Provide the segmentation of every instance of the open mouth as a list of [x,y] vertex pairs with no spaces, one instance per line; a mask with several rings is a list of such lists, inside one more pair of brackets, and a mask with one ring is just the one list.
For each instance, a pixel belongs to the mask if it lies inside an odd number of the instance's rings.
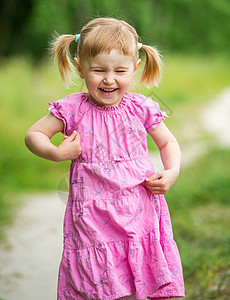
[[115,91],[119,89],[117,88],[98,88],[104,93],[113,93]]

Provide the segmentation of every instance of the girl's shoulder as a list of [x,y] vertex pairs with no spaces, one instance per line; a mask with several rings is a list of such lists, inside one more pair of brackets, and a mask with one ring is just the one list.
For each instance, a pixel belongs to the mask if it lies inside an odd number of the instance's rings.
[[160,109],[159,104],[150,97],[147,97],[143,95],[134,93],[130,93],[129,95],[130,105],[133,109],[133,110],[136,115],[144,125],[147,131],[151,129],[152,129],[156,128],[161,121],[165,119],[166,115],[165,111]]
[[129,99],[131,104],[137,108],[141,109],[142,110],[151,109],[155,109],[159,110],[159,104],[151,98],[151,97],[136,93],[129,93]]
[[65,97],[53,102],[54,103],[59,103],[60,105],[75,106],[79,106],[85,101],[87,97],[86,98],[86,93],[82,92],[78,92],[80,93],[73,93],[66,96]]
[[84,110],[86,105],[85,104],[87,98],[86,93],[82,92],[78,92],[80,93],[76,93],[70,94],[58,100],[51,102],[48,103],[50,107],[49,108],[48,110],[50,111],[54,109],[63,113],[79,112],[77,113],[79,113]]
[[77,124],[81,117],[87,109],[86,100],[87,98],[86,93],[81,92],[83,93],[78,93],[70,94],[63,98],[56,101],[51,102],[47,103],[49,104],[48,112],[49,111],[56,117],[62,120],[63,120],[65,127],[63,133],[67,135],[71,134],[74,128],[74,124]]
[[143,101],[144,97],[145,98],[147,97],[141,94],[135,93],[128,93],[127,96],[130,101],[134,103],[137,103]]

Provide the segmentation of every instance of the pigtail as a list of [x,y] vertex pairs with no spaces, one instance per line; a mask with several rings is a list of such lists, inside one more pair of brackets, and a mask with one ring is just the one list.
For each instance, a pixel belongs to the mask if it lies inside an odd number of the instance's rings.
[[74,35],[57,35],[53,40],[51,43],[51,52],[53,53],[55,61],[56,61],[61,75],[61,77],[65,84],[68,86],[73,83],[73,79],[76,75],[76,71],[71,61],[69,49],[70,44],[75,40],[76,36]]
[[147,86],[151,85],[152,84],[156,86],[158,86],[158,84],[160,80],[161,67],[162,63],[160,55],[157,50],[149,46],[141,44],[141,49],[143,49],[146,55],[146,59],[145,64],[142,75],[141,80],[141,82]]

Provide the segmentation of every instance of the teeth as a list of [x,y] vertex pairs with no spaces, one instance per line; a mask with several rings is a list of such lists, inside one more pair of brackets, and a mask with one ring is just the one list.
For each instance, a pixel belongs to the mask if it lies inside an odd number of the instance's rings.
[[112,92],[116,89],[110,89],[102,88],[100,89],[106,92]]

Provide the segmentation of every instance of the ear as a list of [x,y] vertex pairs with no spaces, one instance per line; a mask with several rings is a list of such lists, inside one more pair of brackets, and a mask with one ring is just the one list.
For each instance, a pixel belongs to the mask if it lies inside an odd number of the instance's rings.
[[82,71],[82,66],[80,64],[78,59],[76,58],[74,58],[75,63],[77,68],[77,70],[81,79],[84,79],[84,75]]
[[141,61],[141,59],[138,59],[138,60],[134,66],[134,72],[135,74],[137,70],[140,65]]

